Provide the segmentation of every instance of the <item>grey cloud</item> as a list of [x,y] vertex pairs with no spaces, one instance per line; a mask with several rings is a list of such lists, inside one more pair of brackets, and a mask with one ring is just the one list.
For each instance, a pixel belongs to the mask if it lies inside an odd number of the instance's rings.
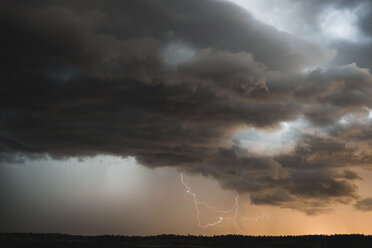
[[[183,25],[193,26],[197,20],[203,25],[210,25],[196,13],[190,13],[189,20],[178,20],[180,15],[173,15],[181,5],[190,11],[182,0],[179,6],[172,3],[165,5],[150,1],[146,2],[146,8],[137,2],[116,3],[115,9],[123,9],[123,21],[110,3],[100,4],[98,9],[86,8],[68,2],[61,4],[50,2],[47,7],[42,3],[31,6],[26,3],[6,2],[10,14],[3,15],[3,26],[13,34],[2,42],[8,48],[2,59],[2,66],[7,71],[2,77],[7,86],[2,93],[2,126],[5,131],[1,137],[3,150],[11,152],[49,153],[54,156],[89,155],[100,153],[110,153],[124,156],[135,155],[148,165],[164,165],[177,164],[176,160],[195,163],[205,155],[195,156],[191,148],[201,147],[208,152],[216,147],[231,128],[241,124],[248,124],[268,126],[294,117],[300,109],[296,104],[284,101],[278,104],[249,103],[223,90],[228,87],[215,79],[221,76],[220,69],[225,68],[224,77],[229,80],[233,90],[252,90],[266,88],[261,74],[264,66],[254,61],[253,56],[246,53],[200,51],[194,59],[179,68],[181,74],[186,73],[184,81],[177,84],[166,81],[161,53],[162,49],[168,42],[160,34],[169,30],[168,24],[173,23],[185,41],[200,46],[200,29],[195,35]],[[206,11],[211,18],[226,18],[230,21],[226,31],[238,30],[247,21],[257,26],[248,14],[228,4],[209,1],[197,1],[188,4],[202,5],[198,11]],[[208,4],[216,5],[217,9],[224,7],[247,17],[247,20],[233,19],[228,15],[217,12],[208,13]],[[215,46],[223,36],[217,37],[222,32],[216,32],[205,37],[208,47]],[[209,81],[217,81],[220,88],[197,83],[206,76]],[[149,13],[149,20],[157,19],[160,23],[139,19],[151,6],[157,7]],[[197,71],[198,63],[210,64],[209,71]],[[237,47],[226,45],[226,49],[237,50]],[[133,13],[126,13],[130,6]],[[12,71],[16,71],[19,76],[15,77]],[[282,35],[272,30],[278,37]],[[244,62],[251,63],[239,67]],[[244,44],[252,44],[247,40]],[[259,33],[260,29],[252,30]],[[29,41],[26,46],[24,39]],[[229,42],[235,40],[230,37]],[[209,132],[211,126],[215,128]],[[215,39],[209,40],[213,35]]]
[[322,168],[314,166],[312,161],[304,161],[298,157],[300,155],[292,155],[294,159],[302,161],[302,165],[293,164],[273,158],[254,155],[244,152],[238,149],[231,150],[220,150],[215,160],[210,161],[205,164],[193,169],[188,170],[193,173],[201,173],[206,176],[210,176],[218,180],[224,188],[235,190],[240,193],[250,193],[251,203],[259,205],[270,205],[294,209],[298,210],[310,215],[331,211],[332,205],[337,203],[348,204],[358,198],[357,187],[353,181],[357,179],[361,179],[359,175],[350,170],[339,171],[328,166],[328,161],[324,161],[326,165]]
[[[47,154],[55,158],[90,156],[101,154],[111,154],[124,157],[133,155],[141,163],[149,167],[176,166],[192,172],[214,177],[226,188],[250,194],[253,204],[267,204],[301,210],[309,214],[328,210],[333,202],[345,203],[357,198],[353,172],[341,172],[343,166],[357,166],[361,160],[366,164],[371,161],[368,156],[361,156],[351,147],[337,139],[303,135],[292,153],[272,157],[254,155],[235,147],[231,148],[233,134],[239,128],[251,127],[275,129],[282,121],[290,121],[302,115],[319,127],[331,126],[344,114],[357,112],[372,104],[368,98],[372,83],[370,73],[354,65],[302,73],[302,69],[332,58],[332,51],[296,38],[254,20],[249,13],[230,3],[210,0],[173,1],[63,1],[34,1],[5,1],[1,3],[0,27],[7,35],[0,42],[4,50],[0,62],[2,88],[0,95],[0,158],[3,162],[18,161],[19,153],[30,158]],[[175,54],[186,58],[167,58],[166,50],[172,43],[187,47],[186,51]]]
[[[337,55],[333,61],[329,64],[336,65],[342,65],[356,63],[361,67],[372,68],[372,64],[370,59],[371,55],[371,34],[372,6],[370,1],[364,0],[355,0],[351,1],[337,0],[330,0],[322,1],[318,0],[302,1],[291,0],[289,1],[283,0],[285,1],[275,1],[277,5],[286,4],[294,9],[291,17],[299,20],[298,22],[289,24],[294,26],[291,28],[296,32],[302,35],[307,36],[311,39],[313,37],[322,37],[322,15],[329,13],[329,8],[334,8],[340,10],[353,10],[352,13],[356,15],[357,21],[353,24],[360,34],[356,39],[351,41],[343,39],[336,39],[329,41],[328,47],[337,50]],[[269,0],[268,3],[274,2]]]
[[333,124],[337,121],[344,115],[350,113],[358,114],[365,111],[365,107],[371,106],[371,98],[370,98],[372,82],[372,77],[369,70],[357,67],[354,63],[346,66],[332,67],[326,70],[321,69],[317,69],[305,74],[278,75],[277,73],[269,72],[265,73],[267,77],[266,84],[268,92],[259,92],[252,96],[259,99],[263,99],[267,102],[278,101],[284,98],[288,100],[290,99],[303,105],[302,115],[310,121],[319,126],[325,126]]
[[358,201],[356,201],[358,202],[354,205],[355,209],[362,211],[371,211],[372,209],[372,199],[371,197],[367,197],[367,198],[362,199]]
[[[281,11],[279,21],[283,23],[285,30],[298,36],[323,44],[330,49],[337,49],[337,56],[328,64],[333,65],[342,65],[354,63],[363,68],[372,68],[371,58],[371,34],[372,6],[370,1],[366,0],[352,0],[348,1],[342,0],[310,0],[306,1],[288,0],[280,0],[276,1],[270,0],[253,1],[261,4],[258,6],[269,6],[265,9],[261,9],[264,15],[270,20],[272,15],[277,15],[277,9],[283,9],[283,14]],[[333,26],[337,21],[338,17],[346,21],[350,21],[350,28],[345,28],[349,24],[343,25],[344,29]],[[334,16],[332,10],[340,11]],[[328,24],[324,26],[325,22],[328,17]],[[277,20],[276,16],[274,16],[274,20]],[[343,30],[346,33],[342,34]]]
[[251,202],[254,204],[259,205],[263,205],[282,206],[280,205],[296,202],[296,198],[289,193],[289,192],[282,189],[273,189],[275,190],[252,193],[251,198]]
[[[180,40],[198,49],[211,47],[223,50],[228,50],[234,53],[242,51],[249,53],[253,51],[256,60],[266,64],[273,69],[288,71],[317,64],[321,60],[329,58],[329,52],[320,47],[297,39],[281,33],[270,27],[256,22],[248,13],[231,4],[219,1],[202,0],[204,1],[127,1],[123,2],[113,1],[106,1],[99,4],[87,5],[66,1],[62,4],[58,2],[48,2],[47,6],[43,4],[30,5],[24,2],[15,3],[10,1],[4,1],[3,16],[6,31],[12,29],[14,35],[13,39],[18,38],[16,34],[30,35],[30,43],[26,49],[38,49],[43,54],[49,50],[49,57],[58,56],[74,63],[80,62],[88,66],[99,66],[117,54],[123,57],[128,55],[117,50],[124,41],[148,37],[163,42]],[[39,39],[39,44],[32,43],[35,39]],[[94,67],[90,70],[96,70],[100,68]],[[125,52],[134,53],[130,49]],[[18,48],[22,48],[20,43]],[[286,59],[286,63],[281,62]]]
[[296,145],[294,152],[290,154],[279,155],[276,159],[288,167],[307,169],[321,168],[342,167],[360,161],[355,156],[355,151],[351,148],[347,147],[345,143],[335,140],[331,138],[318,136],[308,135],[303,135]]
[[304,134],[297,142],[293,152],[289,154],[280,154],[274,158],[286,167],[309,170],[316,169],[330,168],[361,167],[370,168],[372,161],[371,156],[369,152],[370,146],[369,144],[364,144],[361,142],[353,142],[351,139],[334,136],[335,137],[311,135]]
[[349,180],[363,180],[361,176],[357,173],[353,171],[349,170],[345,170],[341,172],[336,176],[339,178],[343,178]]
[[[372,124],[370,120],[365,120],[367,116],[361,116],[365,118],[364,119],[363,123],[353,120],[347,125],[335,125],[330,127],[329,129],[329,133],[334,136],[344,139],[346,141],[351,142],[364,143],[371,144],[372,133],[371,128],[372,128]],[[368,112],[366,115],[368,116]]]
[[265,72],[266,66],[255,61],[252,54],[241,52],[237,53],[214,51],[210,49],[198,51],[190,60],[178,66],[178,75],[183,81],[204,82],[209,82],[217,85],[222,90],[229,88],[237,95],[248,97],[255,94],[260,91],[267,91]]

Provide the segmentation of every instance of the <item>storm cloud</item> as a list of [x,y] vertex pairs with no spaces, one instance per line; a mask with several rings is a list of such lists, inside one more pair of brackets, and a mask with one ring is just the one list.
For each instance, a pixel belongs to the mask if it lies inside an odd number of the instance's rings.
[[371,211],[372,209],[372,198],[369,197],[358,201],[357,201],[355,205],[354,206],[357,210],[366,211]]
[[[370,168],[371,162],[370,150],[371,124],[369,110],[372,106],[372,76],[369,71],[370,62],[343,59],[347,51],[340,42],[326,45],[297,37],[256,20],[249,12],[230,2],[211,0],[167,0],[103,1],[86,1],[2,1],[0,11],[0,26],[5,36],[0,42],[3,51],[0,61],[1,78],[0,105],[0,160],[5,163],[47,155],[57,159],[107,154],[125,157],[134,156],[138,162],[148,167],[173,166],[189,172],[214,177],[224,188],[250,194],[252,203],[295,209],[311,214],[330,211],[335,203],[349,204],[360,198],[355,181],[362,178],[352,170],[357,167]],[[292,150],[273,155],[258,154],[238,145],[234,140],[238,130],[280,130],[282,124],[292,122],[301,117],[307,125],[301,128]],[[363,32],[369,33],[370,27],[366,24],[370,13],[359,23]],[[366,43],[355,47],[365,52],[370,50]],[[345,1],[332,1],[335,6],[348,6]],[[358,202],[355,208],[364,210],[364,202]],[[331,63],[327,68],[316,68],[319,64]]]

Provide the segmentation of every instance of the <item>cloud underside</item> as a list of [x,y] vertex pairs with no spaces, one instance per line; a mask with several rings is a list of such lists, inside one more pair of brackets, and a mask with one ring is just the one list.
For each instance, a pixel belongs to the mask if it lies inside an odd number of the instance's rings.
[[[335,203],[351,203],[360,199],[355,182],[362,178],[352,170],[359,167],[370,168],[371,154],[372,121],[368,118],[368,108],[372,108],[372,74],[354,64],[334,67],[326,70],[316,69],[305,74],[301,71],[332,60],[336,52],[302,40],[254,20],[249,13],[230,3],[204,0],[173,1],[84,1],[32,1],[2,1],[0,11],[0,26],[6,36],[2,39],[0,109],[0,148],[2,162],[15,162],[21,155],[30,158],[47,154],[58,159],[74,156],[92,156],[100,154],[111,154],[124,157],[133,155],[140,163],[149,167],[171,166],[217,179],[223,187],[242,193],[250,193],[252,204],[263,204],[299,210],[309,214],[330,211]],[[233,142],[235,131],[246,128],[275,129],[283,122],[290,122],[300,117],[308,121],[311,131],[301,133],[292,151],[268,156],[254,153]],[[357,209],[369,209],[371,204],[359,201],[355,205]],[[348,115],[352,120],[345,124],[339,120]]]

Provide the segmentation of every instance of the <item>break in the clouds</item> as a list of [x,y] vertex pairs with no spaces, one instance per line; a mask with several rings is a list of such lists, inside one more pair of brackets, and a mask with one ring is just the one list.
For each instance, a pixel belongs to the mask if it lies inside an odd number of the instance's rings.
[[359,167],[371,169],[372,91],[370,26],[371,14],[369,1],[296,1],[295,8],[277,22],[279,5],[287,6],[295,1],[276,1],[258,2],[203,0],[167,0],[95,1],[2,1],[0,11],[0,24],[3,36],[0,42],[1,47],[0,138],[1,161],[6,163],[48,155],[57,159],[107,154],[125,157],[134,156],[139,163],[149,167],[173,166],[185,171],[215,178],[222,187],[249,195],[253,204],[295,209],[312,215],[332,210],[336,204],[355,204],[355,209],[370,210],[369,200],[361,200],[356,183],[361,178],[354,170]]

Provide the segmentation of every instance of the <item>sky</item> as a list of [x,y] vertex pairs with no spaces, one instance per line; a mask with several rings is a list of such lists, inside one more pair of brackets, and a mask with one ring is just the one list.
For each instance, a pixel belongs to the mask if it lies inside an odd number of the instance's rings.
[[3,51],[0,60],[0,199],[0,232],[45,232],[95,235],[102,234],[151,235],[167,233],[178,234],[213,235],[217,234],[280,235],[353,233],[371,234],[372,208],[372,76],[372,3],[367,0],[128,0],[51,0],[17,1],[5,0],[0,2],[0,26],[5,34],[0,41]]

